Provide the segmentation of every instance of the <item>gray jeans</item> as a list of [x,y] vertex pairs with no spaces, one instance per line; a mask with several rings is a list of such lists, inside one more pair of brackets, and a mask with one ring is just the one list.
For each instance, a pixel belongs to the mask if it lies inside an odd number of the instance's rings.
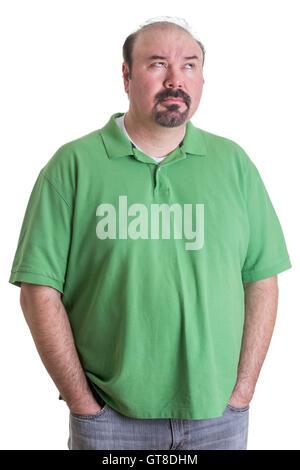
[[99,412],[93,415],[77,415],[70,412],[69,428],[70,432],[68,443],[69,450],[192,450],[246,450],[247,446],[249,411],[249,407],[237,408],[227,405],[222,416],[216,418],[196,420],[186,419],[141,419],[124,416],[105,403]]

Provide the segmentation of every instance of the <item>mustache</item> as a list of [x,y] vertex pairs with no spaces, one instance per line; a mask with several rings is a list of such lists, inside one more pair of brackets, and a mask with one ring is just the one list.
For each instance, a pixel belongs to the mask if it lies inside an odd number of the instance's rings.
[[171,91],[173,90],[167,90],[157,95],[157,103],[158,103],[163,100],[170,97],[179,98],[181,98],[187,105],[189,107],[191,102],[191,98],[183,91],[179,89],[177,90]]

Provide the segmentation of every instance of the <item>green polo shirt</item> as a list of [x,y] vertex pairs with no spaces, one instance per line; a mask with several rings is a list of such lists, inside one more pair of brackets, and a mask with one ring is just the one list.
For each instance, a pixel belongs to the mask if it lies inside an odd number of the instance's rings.
[[60,147],[40,172],[33,188],[25,214],[9,281],[18,287],[23,282],[50,286],[62,292],[61,298],[69,318],[80,360],[85,374],[97,393],[114,409],[127,416],[137,418],[172,418],[193,419],[212,418],[222,415],[236,381],[244,318],[244,282],[256,281],[273,276],[291,267],[290,261],[281,227],[258,170],[240,146],[232,141],[197,128],[188,120],[184,141],[159,164],[132,145],[113,119],[124,113],[114,113],[104,127]]

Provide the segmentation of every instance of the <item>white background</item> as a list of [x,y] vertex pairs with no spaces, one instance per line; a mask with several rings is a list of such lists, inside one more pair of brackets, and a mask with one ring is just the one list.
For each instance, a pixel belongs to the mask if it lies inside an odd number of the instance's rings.
[[248,449],[300,449],[299,366],[299,205],[299,107],[299,47],[300,43],[298,1],[255,0],[207,0],[187,1],[167,0],[102,2],[98,0],[25,0],[1,2],[0,21],[1,65],[1,218],[1,292],[2,304],[1,339],[1,431],[0,444],[3,449],[67,449],[68,427],[68,411],[65,403],[58,400],[58,392],[37,353],[19,304],[19,288],[7,283],[28,198],[40,170],[62,144],[102,127],[113,113],[128,111],[128,100],[123,88],[121,68],[123,43],[127,35],[149,18],[163,15],[184,17],[204,44],[207,52],[204,70],[205,84],[201,103],[192,121],[196,126],[234,140],[242,146],[259,169],[283,228],[293,268],[279,275],[280,296],[277,322],[269,351],[251,405]]

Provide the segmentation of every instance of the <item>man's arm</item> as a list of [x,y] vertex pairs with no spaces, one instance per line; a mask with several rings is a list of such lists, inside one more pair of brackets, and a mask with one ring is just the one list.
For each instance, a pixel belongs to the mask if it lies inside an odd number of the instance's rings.
[[243,335],[236,383],[229,401],[230,404],[237,407],[247,406],[251,400],[253,396],[257,380],[267,352],[271,340],[276,318],[278,303],[278,292],[277,275],[260,281],[244,283],[245,301],[245,318]]
[[20,302],[25,318],[30,330],[39,354],[47,370],[57,387],[61,395],[66,402],[71,411],[78,414],[93,414],[101,409],[93,396],[78,357],[68,317],[61,299],[61,293],[55,289],[47,286],[25,283],[21,283],[21,289]]

